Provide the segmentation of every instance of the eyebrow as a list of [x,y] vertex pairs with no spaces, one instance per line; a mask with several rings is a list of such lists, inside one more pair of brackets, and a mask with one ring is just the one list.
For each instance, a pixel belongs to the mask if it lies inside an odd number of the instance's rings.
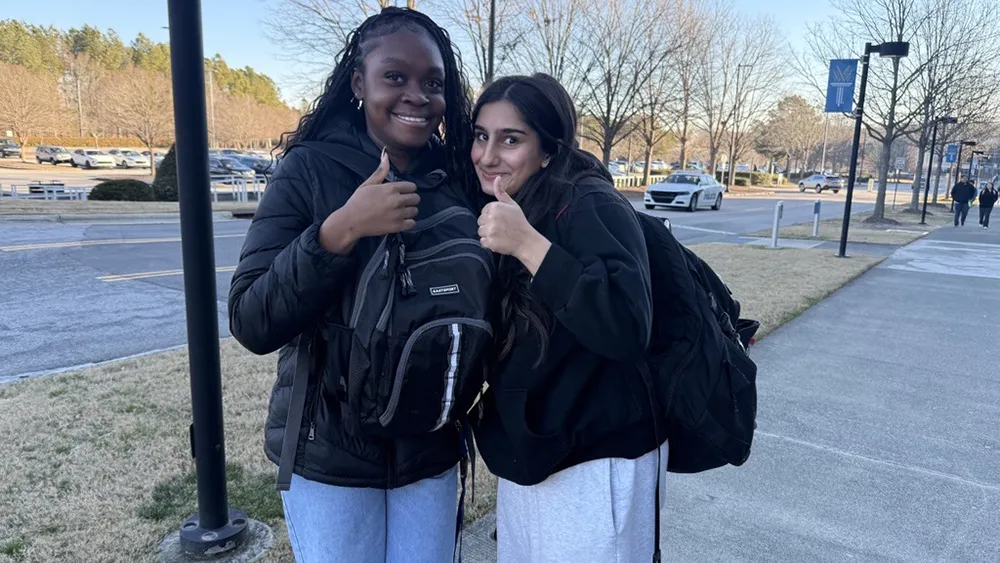
[[[506,134],[514,133],[524,135],[528,135],[525,131],[513,128],[505,128],[500,130],[501,133],[508,133]],[[475,129],[483,131],[487,130],[481,126],[477,125],[476,124]]]
[[[410,62],[398,58],[392,57],[386,57],[381,60],[381,64],[385,65],[389,65],[412,66]],[[443,68],[437,66],[433,66],[428,69],[432,72],[438,72],[443,74],[445,72]]]

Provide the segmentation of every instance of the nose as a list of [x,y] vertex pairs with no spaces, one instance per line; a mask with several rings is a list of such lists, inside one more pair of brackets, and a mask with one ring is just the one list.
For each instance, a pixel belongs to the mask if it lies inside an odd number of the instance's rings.
[[417,106],[421,106],[426,105],[430,102],[429,98],[425,93],[419,83],[415,81],[410,81],[405,89],[402,100],[406,103]]
[[480,166],[491,167],[499,163],[499,152],[492,139],[486,142],[479,161]]

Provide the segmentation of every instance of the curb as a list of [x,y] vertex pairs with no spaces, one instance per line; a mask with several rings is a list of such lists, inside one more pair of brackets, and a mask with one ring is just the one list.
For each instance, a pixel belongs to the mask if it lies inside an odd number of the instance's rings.
[[[180,213],[149,213],[117,214],[110,213],[106,214],[22,214],[0,215],[0,222],[37,222],[60,223],[120,222],[171,223],[180,221]],[[235,214],[231,212],[212,212],[213,222],[233,219]]]

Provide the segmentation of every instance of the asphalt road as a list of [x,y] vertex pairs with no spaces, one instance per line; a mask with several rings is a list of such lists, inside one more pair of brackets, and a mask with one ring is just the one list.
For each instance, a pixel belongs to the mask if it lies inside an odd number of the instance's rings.
[[[81,366],[184,345],[187,340],[178,224],[143,224],[29,223],[0,221],[0,359],[0,382],[13,378]],[[722,211],[657,211],[653,214],[670,219],[678,239],[688,243],[731,240],[738,234],[770,228],[776,199],[731,199],[726,199]],[[214,225],[220,336],[229,335],[226,307],[229,286],[249,220],[218,221]],[[785,223],[811,221],[813,196],[781,195],[785,202]],[[824,217],[842,214],[842,197],[824,196]],[[865,210],[869,204],[857,204],[855,210]]]

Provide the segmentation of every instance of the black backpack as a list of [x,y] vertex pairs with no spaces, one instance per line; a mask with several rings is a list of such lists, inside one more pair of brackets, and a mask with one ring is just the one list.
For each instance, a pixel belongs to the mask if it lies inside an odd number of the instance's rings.
[[[661,220],[643,213],[637,213],[647,246],[652,286],[653,323],[647,359],[640,367],[654,410],[654,428],[658,443],[665,437],[669,445],[667,471],[675,473],[695,473],[731,464],[739,467],[748,459],[754,432],[757,406],[756,380],[757,368],[747,353],[760,322],[740,318],[740,306],[722,280],[704,261],[678,242]],[[655,504],[655,547],[653,562],[660,562],[660,482],[658,469]]]
[[[491,253],[479,244],[477,215],[459,204],[442,172],[434,189],[421,190],[420,216],[411,231],[383,236],[368,264],[362,269],[350,306],[348,326],[353,332],[348,374],[341,384],[346,392],[345,423],[353,425],[365,434],[391,438],[424,434],[464,418],[486,380],[482,360],[493,335],[487,316],[494,268]],[[318,142],[302,142],[358,174],[362,181],[372,174],[379,162],[365,153],[340,145]]]

